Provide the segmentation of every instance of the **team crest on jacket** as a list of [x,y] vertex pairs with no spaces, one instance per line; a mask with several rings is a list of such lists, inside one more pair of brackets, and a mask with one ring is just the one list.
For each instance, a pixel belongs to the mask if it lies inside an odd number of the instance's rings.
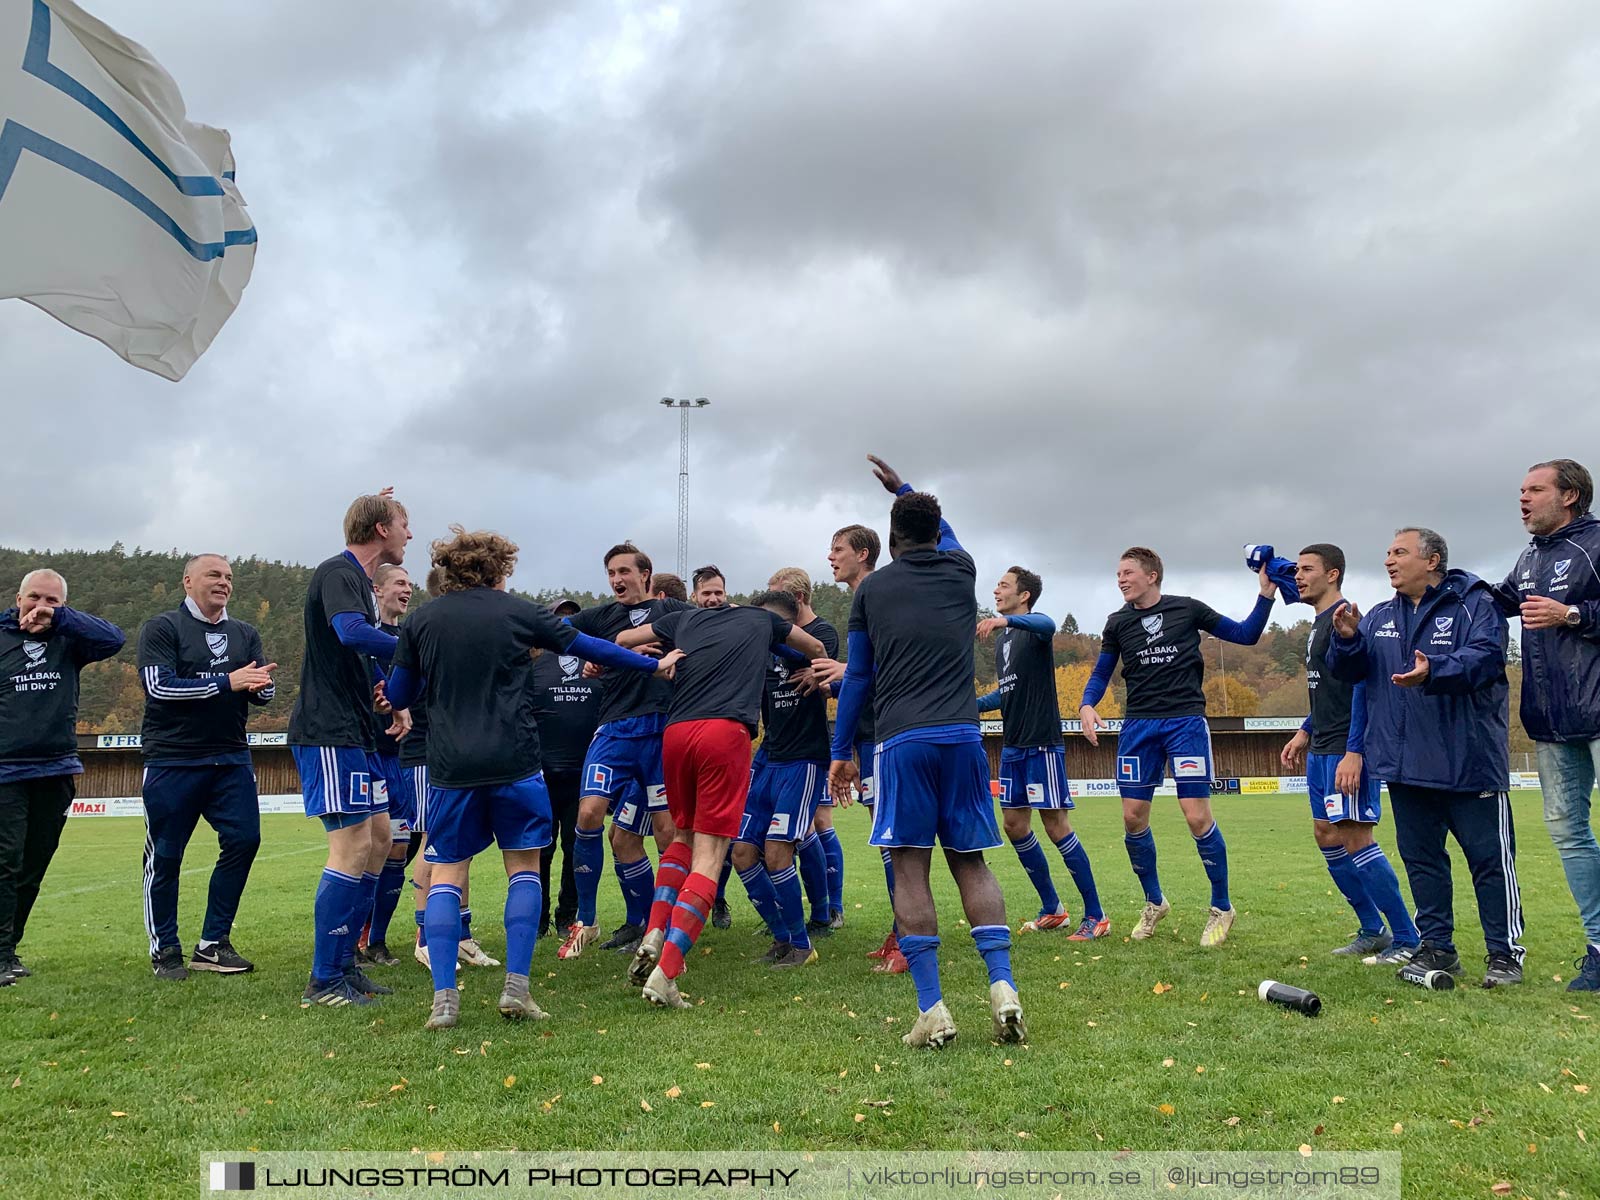
[[629,611],[629,617],[632,625],[635,627],[641,626],[649,620],[650,612],[648,608],[634,609]]
[[1554,578],[1557,580],[1563,579],[1568,573],[1571,567],[1573,559],[1568,559],[1555,562],[1554,567]]
[[1453,617],[1442,616],[1434,618],[1434,622],[1437,630],[1442,633],[1449,632],[1453,624]]
[[226,632],[208,632],[205,636],[207,645],[212,655],[216,657],[221,657],[226,655],[228,647],[228,636]]
[[563,682],[574,680],[581,670],[581,661],[577,656],[565,655],[559,655],[557,661],[563,675]]
[[1163,615],[1158,613],[1141,619],[1141,624],[1148,636],[1152,639],[1160,635],[1163,625]]
[[47,650],[47,644],[42,642],[25,640],[22,645],[29,666],[35,666],[43,660]]
[[1008,640],[1001,645],[1002,673],[1009,671],[1009,662],[1011,655],[1011,642]]

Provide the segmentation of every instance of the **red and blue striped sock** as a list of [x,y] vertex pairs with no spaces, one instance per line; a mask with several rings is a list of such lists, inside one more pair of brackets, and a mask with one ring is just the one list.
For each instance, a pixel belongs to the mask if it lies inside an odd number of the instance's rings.
[[679,892],[671,917],[671,922],[658,966],[669,979],[676,979],[683,971],[685,958],[701,932],[714,904],[716,880],[698,873],[689,875]]
[[661,856],[656,874],[654,894],[648,917],[647,929],[665,931],[669,926],[680,891],[689,875],[692,853],[688,842],[674,842]]

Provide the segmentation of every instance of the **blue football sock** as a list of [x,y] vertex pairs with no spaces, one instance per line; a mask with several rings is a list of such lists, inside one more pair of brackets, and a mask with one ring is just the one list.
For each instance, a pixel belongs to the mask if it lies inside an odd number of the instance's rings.
[[642,927],[647,923],[654,894],[654,868],[649,857],[645,856],[635,861],[618,865],[617,872],[621,884],[625,902],[625,920],[628,924]]
[[827,869],[827,887],[830,910],[843,912],[844,860],[842,845],[835,829],[831,825],[817,834],[825,853]]
[[508,974],[527,976],[530,972],[531,962],[537,939],[539,916],[543,900],[543,884],[537,871],[518,871],[510,877],[505,904],[504,917],[507,940],[506,969]]
[[425,922],[425,908],[414,909],[415,921],[418,931],[418,945],[425,948],[427,945],[427,936]]
[[1104,915],[1089,859],[1074,831],[1055,843],[1082,899],[1082,914],[1083,918],[1102,919]]
[[[425,928],[434,946],[453,949],[458,937],[461,921],[461,890],[453,885],[435,883],[430,887],[425,910]],[[429,955],[434,991],[456,988],[457,955],[448,951]]]
[[314,953],[312,971],[313,978],[324,983],[336,980],[341,976],[340,958],[351,917],[358,905],[362,891],[360,878],[324,867],[314,899]]
[[772,927],[775,936],[781,937],[797,948],[809,948],[811,944],[807,931],[802,888],[797,868],[792,863],[788,868],[769,876],[778,902],[780,925]]
[[1148,826],[1141,834],[1125,834],[1125,844],[1132,868],[1142,887],[1147,901],[1159,905],[1164,899],[1157,872],[1157,853],[1152,831]]
[[971,932],[977,948],[987,967],[991,985],[997,982],[1004,982],[1014,987],[1010,959],[1011,935],[1009,927],[1005,925],[972,926]]
[[899,939],[900,948],[907,961],[916,989],[919,1010],[925,1012],[942,1000],[937,952],[940,942],[939,936],[901,935]]
[[725,856],[722,869],[719,875],[717,891],[715,899],[717,904],[724,904],[726,900],[726,890],[733,868],[731,849]]
[[461,910],[458,942],[472,939],[471,925],[472,915],[470,907],[463,906]]
[[578,826],[575,831],[574,852],[574,876],[578,899],[576,923],[583,926],[594,926],[597,922],[597,898],[601,874],[604,866],[603,826],[589,829]]
[[1054,914],[1061,909],[1060,899],[1050,874],[1049,864],[1035,834],[1030,831],[1023,840],[1010,842],[1024,870],[1038,893],[1041,907],[1041,915]]
[[404,889],[405,879],[405,866],[404,859],[386,859],[379,877],[379,883],[372,913],[369,944],[386,944],[388,930]]
[[359,893],[347,924],[348,932],[341,945],[339,963],[341,971],[353,967],[356,947],[362,928],[366,925],[372,914],[381,877],[377,873],[364,872],[359,881]]
[[796,860],[803,883],[805,896],[811,910],[811,919],[826,922],[830,916],[826,852],[814,831],[808,833],[797,845]]
[[1211,885],[1211,906],[1223,910],[1230,909],[1228,870],[1226,846],[1216,822],[1205,835],[1195,838],[1196,848]]
[[1372,936],[1383,932],[1384,923],[1376,905],[1369,896],[1353,859],[1343,846],[1330,848],[1320,847],[1331,877],[1354,911],[1359,923],[1359,930],[1362,935]]
[[1356,852],[1351,859],[1360,875],[1367,894],[1388,921],[1389,928],[1396,944],[1404,946],[1420,945],[1420,935],[1400,888],[1397,876],[1381,847],[1376,842]]
[[[892,858],[889,848],[880,848],[888,898],[890,903],[891,912],[893,914],[895,894],[895,876]],[[898,925],[897,920],[893,922],[894,931],[898,934]]]
[[775,940],[784,940],[787,927],[780,908],[777,895],[764,865],[759,860],[749,868],[739,872],[739,877],[757,914],[767,926]]

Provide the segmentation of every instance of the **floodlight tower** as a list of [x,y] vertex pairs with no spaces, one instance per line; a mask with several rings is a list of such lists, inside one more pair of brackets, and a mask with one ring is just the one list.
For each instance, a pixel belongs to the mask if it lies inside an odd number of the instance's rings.
[[710,402],[708,398],[682,399],[663,397],[659,403],[664,407],[680,410],[680,460],[678,484],[677,529],[677,572],[683,579],[688,577],[689,430],[689,412],[709,406]]

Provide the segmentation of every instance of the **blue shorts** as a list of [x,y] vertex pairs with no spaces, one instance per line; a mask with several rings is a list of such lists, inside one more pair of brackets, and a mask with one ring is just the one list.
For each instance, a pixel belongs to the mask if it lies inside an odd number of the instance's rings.
[[409,794],[413,807],[413,815],[410,821],[410,828],[413,833],[426,833],[426,801],[428,790],[427,768],[425,764],[416,765],[402,765],[402,787]]
[[617,737],[609,735],[603,726],[592,739],[583,764],[580,797],[601,796],[605,798],[614,825],[641,836],[653,833],[653,814],[667,812],[661,734],[641,737]]
[[1122,798],[1149,802],[1162,782],[1169,763],[1179,798],[1208,798],[1212,795],[1213,761],[1208,724],[1203,716],[1125,719],[1118,739],[1117,754],[1117,780]]
[[[347,747],[323,747],[295,745],[290,747],[301,782],[304,810],[306,817],[333,817],[354,816],[363,820],[384,808],[376,802],[368,756],[364,749]],[[341,821],[335,828],[357,823],[353,821]]]
[[1006,747],[1002,750],[1000,770],[1001,795],[1000,804],[1002,808],[1029,808],[1045,810],[1068,810],[1076,808],[1070,794],[1066,772],[1064,746]]
[[374,812],[386,811],[391,820],[391,840],[395,842],[408,842],[415,812],[414,798],[410,797],[408,788],[402,778],[404,772],[397,757],[373,753],[368,755],[370,774],[375,791]]
[[870,844],[881,847],[932,847],[936,842],[947,851],[972,852],[995,848],[1002,844],[990,789],[988,757],[980,741],[940,742],[908,740],[884,744],[878,748],[874,783],[878,786]]
[[858,790],[860,803],[870,809],[875,802],[876,792],[874,781],[877,749],[873,743],[859,743],[856,747],[856,755],[859,772]]
[[1306,760],[1306,774],[1312,814],[1315,820],[1332,822],[1351,821],[1377,824],[1381,819],[1381,781],[1371,778],[1363,764],[1359,793],[1353,797],[1340,794],[1334,784],[1336,769],[1342,754],[1308,754]]
[[456,863],[472,858],[497,842],[502,851],[539,849],[551,844],[552,809],[542,772],[515,782],[468,789],[430,788],[427,802],[430,827],[424,856],[430,863]]
[[794,843],[804,839],[810,833],[820,799],[827,787],[828,764],[821,762],[764,762],[753,768],[752,783],[736,840],[760,847],[767,840]]

